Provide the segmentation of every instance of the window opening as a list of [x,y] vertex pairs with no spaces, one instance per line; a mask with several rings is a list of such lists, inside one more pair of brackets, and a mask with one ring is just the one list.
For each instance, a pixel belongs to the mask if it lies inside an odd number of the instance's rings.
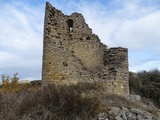
[[73,32],[73,20],[72,19],[68,19],[67,22],[68,26],[68,30],[71,32]]

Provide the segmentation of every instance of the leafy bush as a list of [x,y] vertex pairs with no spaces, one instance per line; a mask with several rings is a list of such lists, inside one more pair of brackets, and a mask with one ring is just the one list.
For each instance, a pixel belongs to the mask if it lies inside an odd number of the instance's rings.
[[140,91],[142,87],[142,84],[141,79],[140,79],[136,76],[138,75],[132,72],[129,72],[129,85],[130,91],[133,95],[135,91],[137,94],[140,94]]
[[142,79],[143,84],[145,81],[145,83],[148,82],[146,83],[151,82],[160,83],[160,71],[157,69],[152,69],[154,70],[146,71],[145,70],[143,71],[138,72],[138,76],[141,80]]
[[[160,71],[157,69],[152,69],[154,70],[146,71],[141,71],[137,73],[132,73],[130,72],[129,80],[130,86],[130,91],[133,91],[137,94],[139,94],[143,97],[150,99],[160,107],[160,96],[159,98],[160,94]],[[132,93],[134,92],[130,92]]]

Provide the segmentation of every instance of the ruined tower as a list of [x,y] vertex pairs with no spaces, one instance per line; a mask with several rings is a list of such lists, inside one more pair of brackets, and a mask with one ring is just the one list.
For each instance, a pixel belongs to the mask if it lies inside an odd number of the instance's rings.
[[72,83],[83,82],[93,82],[102,81],[106,86],[108,93],[123,94],[129,94],[128,81],[128,52],[126,48],[119,47],[115,48],[109,48],[105,45],[101,43],[97,35],[95,35],[86,23],[82,15],[78,13],[74,13],[69,16],[65,15],[59,10],[58,10],[49,3],[47,1],[46,5],[45,16],[44,30],[43,53],[43,61],[42,76],[42,80],[47,81],[66,83],[68,82]]

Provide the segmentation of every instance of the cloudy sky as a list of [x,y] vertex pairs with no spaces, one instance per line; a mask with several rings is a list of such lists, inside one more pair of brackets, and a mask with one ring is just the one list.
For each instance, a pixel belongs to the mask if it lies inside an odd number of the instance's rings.
[[[63,13],[69,15],[74,12],[78,12],[82,13],[86,21],[92,29],[94,33],[98,35],[102,42],[109,47],[121,46],[129,49],[129,70],[132,71],[148,70],[156,68],[160,69],[160,0],[50,0],[49,2],[55,7],[63,11]],[[44,20],[45,0],[0,0],[0,74],[3,74],[13,76],[14,73],[18,72],[21,79],[27,79],[31,80],[36,79],[41,79],[42,56],[43,38],[43,26]]]

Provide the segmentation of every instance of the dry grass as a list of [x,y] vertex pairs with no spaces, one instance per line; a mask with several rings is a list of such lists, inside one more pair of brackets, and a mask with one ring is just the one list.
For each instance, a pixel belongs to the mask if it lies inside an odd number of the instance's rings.
[[0,119],[4,120],[25,119],[31,119],[36,120],[34,119],[55,120],[65,120],[88,119],[86,120],[93,119],[99,112],[99,110],[101,105],[99,99],[95,97],[83,97],[80,93],[79,95],[80,88],[78,92],[74,86],[57,86],[53,84],[48,84],[36,90],[31,89],[27,88],[28,89],[22,89],[18,91],[10,93],[1,93],[0,96],[0,105],[1,103],[0,110]]
[[[18,86],[18,90],[13,89],[13,91],[7,92],[0,92],[0,120],[22,120],[26,119],[35,120],[85,120],[91,120],[96,119],[96,117],[99,113],[107,110],[108,108],[113,107],[126,107],[130,109],[131,108],[141,108],[143,102],[141,101],[134,103],[132,103],[124,98],[124,97],[117,95],[108,95],[103,93],[103,85],[100,83],[79,83],[76,85],[70,85],[70,86],[50,84],[42,84],[41,86],[37,85],[27,84],[20,85]],[[154,112],[156,112],[150,109],[145,109],[145,111]]]

